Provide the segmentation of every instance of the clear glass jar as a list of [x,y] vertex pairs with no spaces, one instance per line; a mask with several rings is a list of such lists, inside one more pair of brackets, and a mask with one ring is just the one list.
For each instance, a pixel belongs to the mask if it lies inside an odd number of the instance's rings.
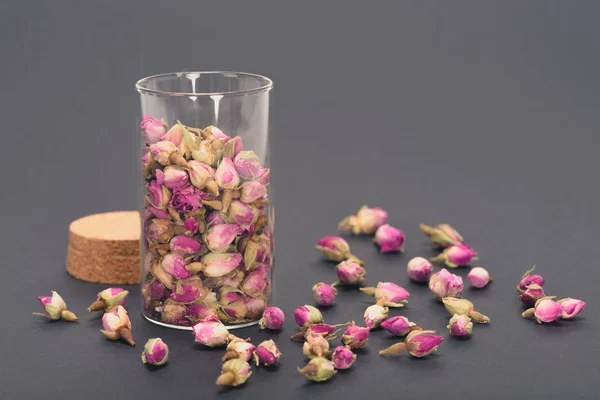
[[264,308],[269,303],[272,287],[274,209],[270,184],[269,123],[269,97],[272,81],[264,76],[234,72],[181,72],[153,76],[142,79],[135,84],[141,100],[142,214],[143,221],[142,272],[143,316],[155,323],[181,329],[190,329],[195,322],[215,313],[230,328],[252,325],[260,319]]

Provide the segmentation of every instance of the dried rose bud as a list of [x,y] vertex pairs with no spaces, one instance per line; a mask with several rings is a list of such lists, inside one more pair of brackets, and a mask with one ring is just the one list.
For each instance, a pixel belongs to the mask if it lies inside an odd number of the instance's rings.
[[322,357],[328,357],[330,354],[330,347],[329,343],[327,339],[321,335],[310,332],[305,335],[305,341],[303,345],[303,354],[309,358]]
[[174,189],[172,195],[169,206],[179,212],[190,212],[204,207],[202,201],[209,197],[207,194],[190,185],[182,188]]
[[241,138],[238,136],[230,139],[225,142],[223,146],[223,156],[233,159],[243,150],[243,144]]
[[270,178],[270,169],[268,168],[264,168],[259,170],[255,179],[257,181],[264,185],[265,185],[269,184]]
[[336,374],[335,366],[333,362],[325,358],[321,357],[317,357],[310,360],[306,366],[302,368],[298,368],[298,371],[306,378],[311,381],[319,382],[326,381]]
[[238,267],[242,260],[242,255],[239,253],[208,253],[201,257],[202,271],[206,277],[220,277],[229,273]]
[[303,340],[309,334],[314,334],[322,336],[328,340],[332,340],[336,338],[339,331],[337,327],[346,325],[348,324],[340,324],[332,325],[324,323],[319,323],[310,325],[305,331],[301,331],[297,333],[290,337],[291,340]]
[[160,219],[171,219],[171,215],[170,214],[167,210],[157,208],[148,202],[147,207],[144,211],[144,216],[145,216],[144,220],[147,220],[153,217]]
[[214,252],[219,253],[223,252],[227,250],[229,246],[242,231],[242,230],[238,225],[234,224],[219,224],[221,225],[216,225],[210,228],[207,233],[205,239],[207,246],[210,250]]
[[398,354],[406,350],[411,355],[415,357],[423,357],[428,355],[437,350],[439,344],[441,344],[443,340],[443,336],[435,335],[435,331],[416,330],[409,333],[405,341],[397,343],[379,352],[379,355],[391,355]]
[[170,296],[172,300],[181,303],[189,303],[202,300],[207,294],[206,290],[203,287],[202,279],[197,275],[193,275],[176,283],[175,289]]
[[202,320],[209,316],[217,315],[215,308],[209,306],[203,303],[195,303],[187,305],[187,309],[186,314],[189,320],[193,322],[197,322]]
[[172,222],[164,219],[152,219],[146,224],[145,231],[146,235],[148,239],[159,243],[168,243],[174,235],[174,226]]
[[159,209],[163,209],[169,204],[172,199],[172,192],[165,186],[159,183],[155,180],[152,180],[147,187],[148,199],[150,203],[154,206]]
[[374,329],[379,327],[383,321],[388,317],[389,311],[388,307],[384,307],[378,304],[369,306],[364,313],[364,318],[366,326],[370,329]]
[[255,178],[260,170],[261,167],[259,159],[256,154],[252,151],[241,151],[235,156],[234,163],[235,167],[239,174],[242,179],[250,180]]
[[169,351],[167,344],[163,342],[161,338],[154,338],[148,340],[144,346],[144,350],[141,355],[142,362],[157,366],[162,365],[166,363],[168,359]]
[[129,292],[121,288],[109,288],[100,292],[97,296],[97,300],[88,307],[88,312],[103,310],[101,311],[110,312],[119,305],[124,306],[126,302]]
[[519,298],[521,302],[525,305],[530,306],[534,306],[537,301],[538,300],[546,296],[544,292],[543,287],[537,284],[533,283],[528,285],[525,291],[520,294]]
[[343,238],[336,236],[327,236],[318,240],[317,244],[316,249],[321,250],[326,257],[335,262],[340,262],[349,259],[353,259],[361,264],[364,263],[352,255],[350,248],[348,244]]
[[178,303],[173,300],[169,298],[170,299],[165,300],[161,308],[161,322],[174,325],[189,325],[190,321],[187,319],[188,313],[188,309],[184,304]]
[[267,194],[267,190],[266,186],[261,183],[257,181],[251,181],[245,183],[241,185],[241,189],[240,200],[246,203],[251,203],[255,201],[264,199]]
[[462,265],[466,265],[473,260],[477,260],[477,252],[467,245],[465,244],[457,244],[445,249],[441,254],[435,257],[430,259],[430,261],[435,262],[439,262],[444,261],[447,266],[451,268],[455,268]]
[[345,260],[347,261],[343,261],[336,266],[336,272],[338,279],[338,283],[344,285],[357,285],[361,283],[365,280],[366,276],[366,272],[364,268],[360,266],[360,264],[354,261]]
[[187,161],[189,176],[192,185],[199,189],[207,188],[210,193],[214,195],[219,195],[219,190],[218,186],[214,180],[215,171],[212,167],[208,165],[194,160]]
[[229,211],[229,216],[233,222],[239,225],[244,226],[248,226],[255,222],[258,217],[258,212],[257,208],[248,205],[241,201],[237,200],[233,200],[230,206]]
[[226,223],[219,212],[218,211],[214,211],[209,213],[208,213],[205,219],[205,223],[207,228],[210,228],[217,225],[224,224]]
[[169,141],[160,141],[149,146],[149,150],[153,159],[157,161],[160,164],[164,166],[169,165],[169,156],[173,153],[178,151],[177,146],[173,143]]
[[202,130],[206,133],[205,134],[214,136],[214,138],[226,141],[232,139],[220,129],[216,127],[211,125],[212,126],[208,126]]
[[432,275],[429,281],[429,287],[439,300],[446,297],[458,297],[461,295],[463,288],[463,282],[461,277],[453,274],[444,268]]
[[460,299],[452,297],[447,297],[442,299],[444,305],[451,315],[457,314],[462,315],[468,316],[477,322],[482,323],[488,323],[491,321],[490,318],[476,311],[474,307],[473,303],[466,299]]
[[266,340],[259,344],[254,352],[254,358],[257,366],[261,363],[265,365],[270,365],[274,364],[278,361],[282,354],[277,347],[276,343],[272,340]]
[[327,306],[331,305],[333,302],[338,291],[333,286],[320,282],[313,286],[312,291],[313,289],[313,297],[316,303],[320,305]]
[[166,128],[164,124],[160,121],[154,118],[149,115],[143,115],[141,122],[141,128],[145,136],[146,142],[149,144],[153,144],[161,140],[161,138],[166,132]]
[[410,297],[410,293],[399,285],[391,282],[379,282],[377,287],[372,287],[360,288],[361,291],[366,294],[383,300],[383,305],[390,307],[403,307]]
[[75,314],[67,310],[67,306],[61,296],[57,292],[53,291],[51,296],[38,296],[38,299],[45,311],[45,313],[32,313],[35,315],[39,315],[44,316],[52,320],[57,320],[61,319],[67,321],[74,321],[78,320]]
[[230,359],[240,359],[244,361],[249,361],[251,358],[256,348],[253,344],[242,339],[236,338],[231,341],[227,346],[227,350],[225,354],[222,358],[222,361],[226,361]]
[[164,169],[164,179],[163,183],[167,188],[172,189],[180,188],[184,186],[188,183],[189,179],[188,173],[185,169],[178,167],[169,166]]
[[473,323],[471,322],[471,318],[466,315],[454,314],[449,321],[449,324],[446,326],[451,334],[457,336],[468,336],[472,333]]
[[403,246],[405,242],[405,235],[403,231],[395,228],[388,224],[385,224],[380,226],[377,230],[374,238],[374,242],[380,247],[380,253],[397,252],[403,252]]
[[563,307],[563,311],[561,315],[561,319],[572,319],[577,315],[585,308],[586,304],[584,301],[576,299],[570,298],[564,298],[557,301],[557,303]]
[[225,326],[216,315],[210,315],[193,326],[193,331],[195,339],[195,342],[201,343],[207,346],[212,347],[224,346],[228,344],[230,340],[236,338],[230,334]]
[[266,270],[263,266],[247,273],[240,285],[244,293],[249,296],[256,296],[264,294],[269,288],[269,281]]
[[170,128],[161,139],[161,140],[165,141],[169,141],[173,143],[175,146],[179,146],[181,144],[183,137],[184,133],[184,129],[183,126],[178,123],[177,123]]
[[199,225],[195,218],[191,217],[189,218],[188,218],[184,221],[184,225],[187,231],[189,231],[193,233],[195,233],[198,231]]
[[370,331],[369,327],[362,327],[358,326],[352,321],[345,329],[341,338],[342,343],[347,346],[353,349],[365,347],[368,342]]
[[487,270],[481,267],[473,267],[466,277],[470,281],[471,285],[477,288],[484,288],[489,282],[493,280],[490,276]]
[[217,169],[215,173],[215,179],[220,188],[225,189],[234,189],[239,186],[240,182],[240,177],[230,157],[224,157]]
[[[143,292],[149,296],[153,300],[159,300],[167,296],[167,291],[158,279],[153,279],[150,281],[145,283],[143,288]],[[123,305],[125,304],[120,304]]]
[[356,360],[357,356],[353,353],[349,347],[339,346],[334,349],[331,356],[331,359],[334,365],[337,370],[346,369],[350,368]]
[[415,281],[422,282],[430,281],[429,280],[432,274],[432,264],[426,259],[422,257],[415,257],[409,261],[407,267],[407,271],[409,278]]
[[125,308],[118,306],[114,311],[105,313],[102,318],[103,330],[100,331],[109,339],[114,340],[122,339],[133,347],[136,344],[134,343],[131,331],[131,323]]
[[381,327],[392,334],[396,336],[404,336],[413,330],[420,329],[415,323],[409,321],[406,317],[400,316],[396,316],[385,320],[381,323]]
[[185,255],[193,254],[199,252],[201,248],[201,243],[195,239],[185,235],[177,235],[171,239],[170,244],[170,248],[172,252],[180,254]]
[[556,296],[549,296],[541,298],[537,301],[534,307],[529,309],[522,313],[523,318],[531,318],[535,317],[538,323],[544,323],[552,322],[562,316],[563,312],[563,306],[557,302],[553,300]]
[[217,315],[226,321],[236,321],[245,317],[247,317],[247,308],[244,302],[242,301],[240,302],[234,302],[222,307],[217,313]]
[[534,283],[540,286],[544,286],[545,282],[544,278],[541,276],[532,274],[536,267],[537,266],[533,266],[532,268],[524,273],[517,287],[518,292],[522,293],[526,290],[528,286]]
[[173,253],[169,253],[163,257],[161,264],[163,271],[175,278],[179,279],[183,279],[191,276],[191,273],[185,268],[187,264],[185,260],[181,255]]
[[433,227],[429,226],[425,224],[420,224],[420,228],[431,240],[434,245],[441,247],[449,247],[455,245],[464,243],[463,237],[453,228],[448,224],[440,224]]
[[297,307],[294,312],[294,317],[297,324],[300,328],[307,328],[311,325],[321,323],[323,322],[323,317],[320,311],[316,308],[312,306],[308,305]]
[[279,308],[274,306],[270,306],[265,308],[262,318],[259,320],[259,324],[262,329],[266,329],[277,330],[282,329],[285,320],[285,316],[283,311]]
[[221,373],[216,382],[217,385],[224,386],[238,386],[244,384],[252,374],[251,368],[249,363],[240,359],[232,359],[225,362],[222,367]]
[[342,231],[352,231],[354,235],[363,234],[369,235],[375,233],[376,230],[385,223],[388,215],[385,211],[378,207],[374,208],[370,208],[365,205],[360,208],[356,215],[352,215],[345,218],[338,224],[338,229]]

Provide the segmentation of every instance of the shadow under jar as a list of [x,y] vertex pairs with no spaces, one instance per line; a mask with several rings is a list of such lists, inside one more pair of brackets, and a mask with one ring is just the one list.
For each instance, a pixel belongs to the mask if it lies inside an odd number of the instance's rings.
[[153,76],[142,79],[135,84],[141,100],[142,217],[143,221],[142,282],[143,315],[150,321],[173,328],[190,329],[192,325],[208,316],[216,315],[230,328],[247,326],[256,323],[270,300],[272,289],[274,211],[270,184],[269,123],[269,94],[273,81],[260,75],[234,72],[180,72]]

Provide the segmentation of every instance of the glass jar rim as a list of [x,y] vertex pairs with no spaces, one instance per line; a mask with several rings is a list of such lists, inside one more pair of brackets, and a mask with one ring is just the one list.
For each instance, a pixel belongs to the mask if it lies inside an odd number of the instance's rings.
[[[150,94],[166,96],[191,96],[200,97],[223,96],[235,96],[246,95],[269,91],[273,86],[273,81],[269,78],[265,76],[251,73],[230,71],[183,71],[179,72],[175,72],[159,74],[145,77],[136,82],[135,87],[138,92],[144,94]],[[199,92],[188,92],[166,91],[148,88],[146,85],[150,82],[162,78],[175,77],[180,77],[185,75],[220,75],[226,77],[228,75],[249,78],[254,78],[258,79],[260,83],[255,87],[245,89],[229,91]]]

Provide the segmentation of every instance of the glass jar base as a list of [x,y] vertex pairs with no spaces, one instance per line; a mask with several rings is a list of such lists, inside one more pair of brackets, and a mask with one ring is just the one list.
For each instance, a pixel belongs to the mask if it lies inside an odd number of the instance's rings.
[[[193,328],[190,326],[185,326],[169,324],[154,320],[150,318],[142,312],[143,317],[150,322],[160,326],[174,329],[191,331]],[[230,330],[238,329],[253,326],[258,324],[258,320],[256,321],[233,325],[226,325],[227,329]]]

